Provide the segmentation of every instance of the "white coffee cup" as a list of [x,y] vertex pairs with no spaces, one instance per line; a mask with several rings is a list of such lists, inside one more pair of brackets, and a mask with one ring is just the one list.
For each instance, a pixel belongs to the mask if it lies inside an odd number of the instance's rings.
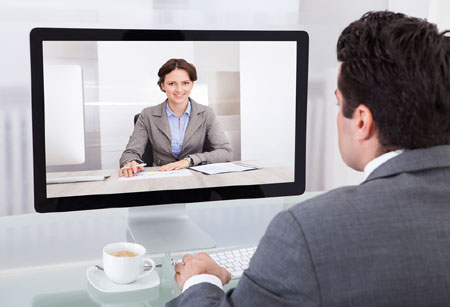
[[[144,258],[146,250],[143,246],[135,243],[123,242],[113,243],[106,245],[103,249],[103,266],[106,276],[112,281],[119,284],[126,284],[131,283],[151,273],[155,267],[155,262],[150,258]],[[124,257],[115,256],[112,254],[125,251],[131,252],[137,255],[132,257],[128,256]],[[144,271],[144,265],[151,265],[151,269]]]

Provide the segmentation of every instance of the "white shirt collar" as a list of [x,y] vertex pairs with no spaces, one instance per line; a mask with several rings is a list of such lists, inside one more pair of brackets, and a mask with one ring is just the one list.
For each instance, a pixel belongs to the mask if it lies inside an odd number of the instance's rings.
[[366,180],[373,171],[381,165],[391,159],[399,155],[404,152],[404,149],[398,149],[400,150],[391,151],[381,155],[377,157],[372,160],[365,166],[364,171],[364,180]]

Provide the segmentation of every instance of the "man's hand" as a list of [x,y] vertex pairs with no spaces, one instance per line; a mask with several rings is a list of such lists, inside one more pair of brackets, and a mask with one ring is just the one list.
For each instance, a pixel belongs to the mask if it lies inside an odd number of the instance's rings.
[[184,159],[164,165],[159,168],[159,171],[167,171],[183,169],[189,167],[189,163],[188,160]]
[[224,268],[219,266],[208,254],[204,253],[200,253],[193,257],[189,254],[186,254],[183,258],[183,263],[179,263],[175,265],[175,273],[174,277],[180,288],[180,290],[183,290],[184,284],[190,277],[201,274],[208,274],[217,276],[221,280],[223,285],[227,284],[231,279],[231,274]]

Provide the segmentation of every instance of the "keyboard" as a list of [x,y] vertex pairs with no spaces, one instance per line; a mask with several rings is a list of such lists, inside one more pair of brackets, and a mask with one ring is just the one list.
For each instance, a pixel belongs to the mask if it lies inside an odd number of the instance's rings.
[[[241,277],[245,269],[247,269],[249,265],[250,260],[256,250],[257,246],[246,247],[233,249],[229,249],[216,251],[212,251],[206,252],[216,263],[225,268],[230,272],[232,279],[237,279]],[[176,259],[172,258],[172,264],[174,265],[182,260],[180,258]]]
[[232,279],[236,279],[242,276],[244,270],[248,268],[250,260],[256,250],[257,246],[253,247],[243,248],[211,253],[208,253],[211,258],[217,263],[221,266],[226,268],[230,272]]

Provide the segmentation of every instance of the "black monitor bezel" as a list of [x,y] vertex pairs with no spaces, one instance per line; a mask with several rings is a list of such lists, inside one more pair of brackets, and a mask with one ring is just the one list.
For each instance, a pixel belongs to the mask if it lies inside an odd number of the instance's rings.
[[[34,28],[30,33],[31,82],[32,96],[32,125],[33,147],[34,194],[35,210],[42,213],[47,212],[70,211],[119,207],[126,207],[221,200],[301,195],[305,190],[306,121],[307,113],[308,64],[309,38],[306,31],[260,31],[206,30],[150,30],[96,29],[54,28]],[[297,80],[296,91],[295,160],[294,182],[258,185],[217,187],[181,190],[154,191],[119,194],[75,196],[52,198],[47,198],[45,152],[44,105],[43,53],[42,46],[43,41],[297,41],[297,55],[296,72]]]

